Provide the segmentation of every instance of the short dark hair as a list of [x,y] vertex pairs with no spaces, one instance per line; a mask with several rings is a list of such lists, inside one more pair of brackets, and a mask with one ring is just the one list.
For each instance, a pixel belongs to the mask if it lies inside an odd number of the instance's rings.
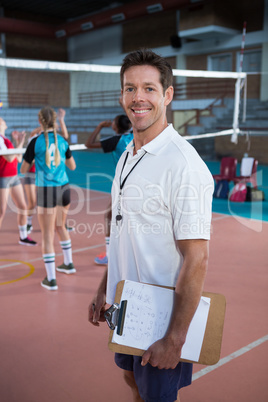
[[127,132],[131,127],[131,123],[129,119],[126,115],[117,115],[114,120],[114,121],[116,125],[118,130],[118,134],[123,134]]
[[160,81],[163,87],[164,92],[168,87],[173,85],[173,76],[172,69],[169,63],[161,56],[155,53],[149,49],[141,49],[130,53],[124,58],[120,73],[121,87],[123,90],[123,80],[125,71],[131,67],[135,66],[148,65],[156,68],[160,73]]

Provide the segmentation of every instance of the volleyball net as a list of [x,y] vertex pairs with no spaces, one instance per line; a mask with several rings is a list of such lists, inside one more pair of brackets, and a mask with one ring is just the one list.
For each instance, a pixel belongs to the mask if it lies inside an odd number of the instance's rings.
[[[116,66],[25,60],[0,58],[0,99],[1,103],[0,116],[6,121],[8,128],[6,135],[10,138],[13,130],[31,132],[38,125],[38,112],[41,107],[48,105],[56,109],[62,108],[66,110],[65,121],[70,137],[71,149],[76,150],[85,149],[85,140],[101,120],[113,120],[115,115],[124,113],[119,103],[121,89],[120,84],[120,66]],[[195,146],[196,142],[209,144],[216,137],[228,136],[228,140],[237,143],[240,132],[239,127],[239,120],[245,119],[246,101],[246,85],[247,77],[245,73],[189,70],[182,70],[174,69],[174,99],[168,111],[168,121],[173,123],[175,129]],[[103,137],[113,135],[112,129],[108,128],[102,131]],[[16,153],[23,153],[26,149],[17,149]],[[4,153],[15,153],[10,150]],[[240,101],[243,94],[243,102]]]

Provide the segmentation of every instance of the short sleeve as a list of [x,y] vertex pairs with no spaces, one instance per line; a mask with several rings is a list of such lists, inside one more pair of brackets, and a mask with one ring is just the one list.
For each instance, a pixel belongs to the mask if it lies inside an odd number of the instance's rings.
[[3,151],[8,149],[8,148],[3,137],[1,135],[0,137],[0,149],[3,150]]
[[117,135],[113,135],[115,136],[110,137],[107,139],[101,141],[101,146],[105,154],[106,153],[113,152],[116,148],[117,145],[119,141],[121,136]]
[[38,137],[34,137],[29,143],[26,149],[26,151],[23,157],[23,158],[27,163],[31,164],[32,162],[35,158],[35,144]]
[[72,157],[72,153],[69,147],[68,145],[68,147],[65,154],[66,159],[70,159]]
[[214,185],[213,179],[209,172],[193,170],[183,174],[179,183],[173,185],[171,201],[171,210],[173,221],[174,232],[176,240],[191,239],[210,239],[212,208],[212,204]]

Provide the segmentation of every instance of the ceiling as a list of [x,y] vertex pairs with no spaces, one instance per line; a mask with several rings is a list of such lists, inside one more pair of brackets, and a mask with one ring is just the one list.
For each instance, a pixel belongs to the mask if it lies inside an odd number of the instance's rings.
[[56,38],[72,36],[89,30],[96,29],[133,19],[157,12],[163,12],[169,10],[176,10],[182,7],[188,6],[192,6],[197,3],[203,3],[205,0],[121,0],[117,1],[99,0],[7,0],[0,0],[0,33],[12,33],[46,37],[51,38]]
[[61,0],[57,1],[53,0],[0,0],[0,5],[4,10],[4,16],[18,16],[20,13],[32,15],[32,17],[41,15],[45,17],[64,22],[98,12],[110,10],[131,3],[135,3],[135,0],[121,0],[117,1],[101,0]]

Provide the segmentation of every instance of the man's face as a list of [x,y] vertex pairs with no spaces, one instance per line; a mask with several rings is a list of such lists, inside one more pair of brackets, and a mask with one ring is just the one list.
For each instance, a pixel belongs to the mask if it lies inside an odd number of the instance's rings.
[[173,88],[169,87],[164,93],[162,85],[160,82],[160,72],[154,67],[147,65],[135,66],[131,67],[125,71],[124,76],[122,94],[122,98],[123,106],[132,124],[133,130],[139,132],[144,132],[152,127],[157,135],[166,127],[166,106],[171,102],[173,94]]

